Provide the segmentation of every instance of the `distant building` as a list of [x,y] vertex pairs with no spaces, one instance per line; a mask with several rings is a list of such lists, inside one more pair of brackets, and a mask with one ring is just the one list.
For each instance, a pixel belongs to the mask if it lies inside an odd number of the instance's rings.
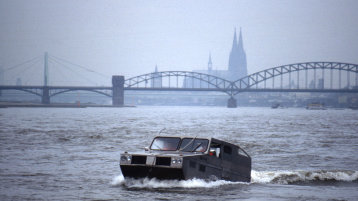
[[152,75],[151,84],[152,89],[153,88],[161,88],[162,86],[162,78],[160,73],[158,73],[158,69],[156,64],[155,71]]
[[313,80],[311,80],[311,81],[308,87],[310,88],[308,89],[315,89],[316,87],[315,81]]
[[322,79],[318,79],[318,87],[316,88],[320,89],[324,89],[324,79],[320,78]]
[[[237,40],[237,36],[236,31],[235,29],[232,47],[229,58],[228,66],[228,70],[213,70],[213,66],[212,62],[211,53],[209,55],[208,67],[207,70],[195,70],[192,72],[202,73],[211,75],[226,79],[227,80],[231,81],[235,81],[239,79],[248,75],[247,72],[247,60],[245,51],[243,45],[243,41],[241,28],[240,27],[239,40],[238,42]],[[184,87],[193,87],[195,88],[200,87],[199,84],[199,80],[194,80],[191,78],[186,78],[184,83]]]
[[243,42],[241,28],[240,29],[239,41],[237,44],[236,39],[236,30],[235,30],[233,43],[231,53],[230,51],[229,64],[228,73],[227,77],[228,79],[233,81],[243,77],[247,76],[247,64],[246,55],[245,51],[243,47]]
[[16,82],[16,86],[21,86],[22,85],[22,81],[21,78],[17,78]]
[[0,85],[4,85],[5,81],[4,83],[4,71],[2,67],[0,67]]
[[[4,83],[4,71],[2,67],[0,67],[0,85],[4,85],[5,81]],[[0,96],[2,96],[2,92],[0,89]]]

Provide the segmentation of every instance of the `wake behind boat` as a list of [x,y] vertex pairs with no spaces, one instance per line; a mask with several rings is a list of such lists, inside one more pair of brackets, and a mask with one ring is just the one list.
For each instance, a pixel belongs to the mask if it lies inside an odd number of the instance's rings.
[[133,154],[124,151],[120,158],[120,166],[122,173],[125,178],[149,178],[166,179],[185,180],[194,178],[215,180],[220,179],[231,181],[235,181],[250,182],[251,178],[251,158],[243,149],[236,145],[220,140],[213,138],[174,137],[168,137],[158,136],[153,139],[150,147],[146,149],[145,153]]

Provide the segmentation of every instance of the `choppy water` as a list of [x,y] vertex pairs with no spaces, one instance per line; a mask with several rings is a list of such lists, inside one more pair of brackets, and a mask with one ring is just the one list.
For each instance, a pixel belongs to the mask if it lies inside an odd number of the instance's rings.
[[[358,200],[358,111],[348,110],[334,110],[314,111],[298,109],[242,108],[237,109],[202,107],[139,107],[135,108],[16,108],[0,109],[0,200],[160,200]],[[149,145],[150,141],[163,128],[167,128],[166,133],[172,135],[185,135],[210,136],[230,141],[243,147],[251,156],[253,160],[252,183],[220,181],[207,182],[203,180],[175,181],[158,181],[154,179],[134,180],[124,180],[119,169],[119,154],[124,151],[138,151]]]

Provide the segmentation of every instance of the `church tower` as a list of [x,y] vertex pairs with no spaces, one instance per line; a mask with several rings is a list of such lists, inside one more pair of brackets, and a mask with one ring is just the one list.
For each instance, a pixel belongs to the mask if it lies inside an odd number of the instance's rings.
[[238,43],[237,40],[236,30],[235,28],[233,43],[229,58],[229,65],[228,69],[229,73],[228,78],[232,81],[234,81],[241,78],[245,76],[247,76],[247,67],[246,54],[243,46],[243,42],[241,28],[240,29],[240,33]]
[[242,32],[240,27],[240,32],[238,46],[238,77],[240,78],[244,77],[248,75],[247,70],[247,66],[246,53],[243,46]]
[[212,70],[212,64],[211,53],[209,53],[209,57],[208,66],[208,71],[209,73],[207,74],[211,74]]
[[154,88],[161,88],[162,86],[162,79],[161,75],[158,71],[158,68],[156,64],[154,73],[152,73],[151,83],[151,87]]
[[237,55],[238,51],[237,44],[236,29],[235,29],[233,42],[232,47],[229,58],[228,75],[228,79],[230,80],[234,80],[236,76],[237,72],[238,74],[237,68],[238,70],[237,63],[238,63],[237,60],[238,59]]

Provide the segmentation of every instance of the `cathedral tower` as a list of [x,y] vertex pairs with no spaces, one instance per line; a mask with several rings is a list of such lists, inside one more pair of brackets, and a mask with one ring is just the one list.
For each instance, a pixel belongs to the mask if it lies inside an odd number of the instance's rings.
[[246,54],[243,46],[243,42],[241,28],[240,29],[239,41],[237,42],[236,30],[235,28],[233,43],[229,58],[229,65],[228,69],[229,73],[229,80],[234,81],[241,78],[245,76],[247,76],[247,67]]
[[154,88],[161,88],[162,86],[162,79],[161,75],[158,71],[158,68],[156,64],[155,68],[155,72],[153,73],[152,74],[151,83],[151,87]]
[[208,67],[208,71],[209,73],[207,74],[211,74],[212,69],[212,65],[211,52],[209,55]]

